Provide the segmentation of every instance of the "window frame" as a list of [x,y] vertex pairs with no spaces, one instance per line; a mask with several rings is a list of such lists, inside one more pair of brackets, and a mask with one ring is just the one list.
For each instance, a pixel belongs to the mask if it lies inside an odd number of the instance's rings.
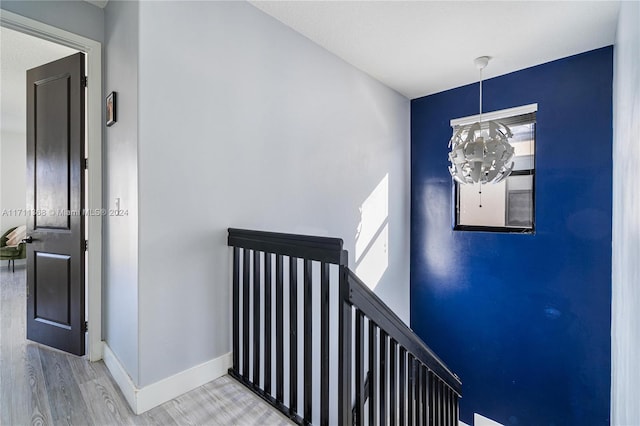
[[[533,123],[533,136],[534,140],[532,169],[516,170],[512,171],[509,177],[514,176],[532,176],[532,184],[531,188],[532,196],[531,219],[531,227],[514,227],[506,225],[508,211],[505,206],[505,226],[463,225],[459,224],[460,216],[460,198],[459,183],[451,178],[452,186],[452,204],[454,208],[452,213],[453,231],[485,232],[535,235],[536,231],[536,174],[537,132],[537,103],[525,106],[496,111],[482,115],[483,121],[495,120],[503,122],[509,126],[516,124]],[[472,116],[451,120],[451,125],[453,132],[459,126],[468,124],[479,120],[479,115]],[[515,118],[522,116],[533,116],[533,119],[529,119]],[[508,192],[505,192],[505,196],[508,196]]]

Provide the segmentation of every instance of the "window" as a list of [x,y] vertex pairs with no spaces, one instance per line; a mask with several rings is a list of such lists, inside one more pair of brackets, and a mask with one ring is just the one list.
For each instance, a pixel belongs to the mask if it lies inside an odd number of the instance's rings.
[[[513,134],[509,141],[515,151],[513,159],[514,165],[512,172],[507,178],[497,184],[470,184],[462,185],[454,180],[455,214],[455,230],[524,233],[535,233],[535,133],[537,104],[529,106],[500,111],[483,115],[483,120],[495,120],[508,126]],[[451,121],[454,132],[461,126],[478,120],[476,116]]]

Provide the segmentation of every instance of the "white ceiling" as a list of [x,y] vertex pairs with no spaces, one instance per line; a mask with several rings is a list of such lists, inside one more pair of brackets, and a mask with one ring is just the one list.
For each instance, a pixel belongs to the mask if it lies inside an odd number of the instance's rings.
[[19,133],[24,133],[26,128],[26,70],[33,68],[63,57],[68,56],[77,52],[73,49],[2,27],[0,27],[0,126],[3,131],[9,131]]
[[[254,5],[385,84],[411,99],[477,81],[478,73],[473,64],[474,57],[490,55],[493,59],[485,71],[485,77],[493,77],[614,43],[619,1],[394,1],[252,1]],[[26,70],[74,53],[72,49],[0,27],[0,86],[1,92],[0,125],[4,130],[25,131]],[[108,0],[94,0],[94,4],[106,4]]]
[[614,44],[619,1],[604,1],[251,1],[253,5],[390,87],[412,99],[478,81],[478,72],[472,60],[479,56],[491,56],[492,60],[484,72],[485,77],[493,77],[608,45]]

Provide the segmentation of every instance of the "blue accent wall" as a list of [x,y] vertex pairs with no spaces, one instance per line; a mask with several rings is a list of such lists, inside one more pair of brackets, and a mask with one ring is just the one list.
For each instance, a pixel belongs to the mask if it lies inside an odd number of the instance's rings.
[[447,143],[451,136],[450,119],[478,114],[478,84],[468,85],[411,101],[411,326],[462,380],[461,420],[471,424],[474,411],[507,425],[564,426],[609,424],[610,392],[612,141],[612,109],[613,47],[605,47],[484,81],[484,111],[490,111],[538,103],[537,122],[535,194],[535,235],[453,231],[452,182],[448,172]]

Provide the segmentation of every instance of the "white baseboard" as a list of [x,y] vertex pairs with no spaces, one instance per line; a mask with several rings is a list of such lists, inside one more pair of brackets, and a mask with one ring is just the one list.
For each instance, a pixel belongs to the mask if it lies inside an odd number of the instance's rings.
[[140,414],[220,377],[226,374],[228,369],[232,366],[232,353],[230,352],[219,357],[188,369],[142,388],[137,388],[126,371],[105,342],[103,360],[135,414]]
[[474,426],[503,426],[503,425],[477,413],[474,413]]
[[163,403],[171,400],[179,396],[226,374],[228,370],[232,365],[232,353],[230,352],[219,357],[188,369],[162,380],[142,388],[138,393],[137,407],[138,409],[137,414],[147,411]]
[[104,341],[103,348],[103,360],[107,368],[110,372],[116,383],[122,392],[124,396],[134,413],[139,414],[136,410],[137,402],[137,394],[139,390],[136,387],[128,374],[118,359],[106,343]]

